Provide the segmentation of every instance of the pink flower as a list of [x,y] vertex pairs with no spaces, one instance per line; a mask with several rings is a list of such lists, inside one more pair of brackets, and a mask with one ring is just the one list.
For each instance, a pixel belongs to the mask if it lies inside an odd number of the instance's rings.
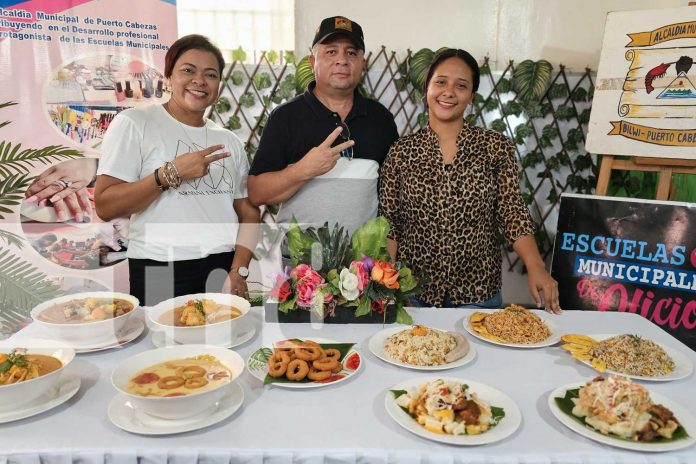
[[354,261],[350,263],[350,270],[357,276],[358,280],[358,290],[362,293],[369,283],[370,279],[369,269],[367,269],[367,266],[364,261]]
[[275,282],[274,286],[270,293],[271,296],[277,298],[281,302],[285,302],[292,293],[291,287],[289,281],[282,275],[278,275]]
[[325,281],[316,271],[306,264],[300,264],[291,271],[291,276],[297,279],[296,283],[297,305],[306,308],[312,307],[314,296],[314,294],[322,288]]

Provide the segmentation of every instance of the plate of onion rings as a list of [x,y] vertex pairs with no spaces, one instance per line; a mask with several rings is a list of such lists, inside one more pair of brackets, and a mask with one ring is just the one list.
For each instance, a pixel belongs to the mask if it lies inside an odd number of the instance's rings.
[[285,388],[293,388],[297,389],[322,387],[340,382],[352,376],[360,370],[363,364],[361,356],[354,347],[355,343],[343,343],[333,340],[313,338],[314,339],[285,339],[274,343],[273,347],[261,347],[249,356],[247,363],[247,367],[250,373],[266,385],[270,384]]

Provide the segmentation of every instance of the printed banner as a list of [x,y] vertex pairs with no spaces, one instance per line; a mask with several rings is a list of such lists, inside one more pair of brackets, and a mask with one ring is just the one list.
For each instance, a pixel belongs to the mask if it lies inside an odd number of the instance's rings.
[[[93,202],[93,186],[103,137],[115,115],[127,108],[165,102],[168,91],[163,74],[164,57],[169,46],[177,37],[175,0],[32,0],[34,1],[0,1],[0,129],[0,232],[2,279],[22,268],[42,273],[65,291],[107,289],[128,290],[127,267],[123,261],[128,243],[127,219],[103,222],[96,215]],[[16,280],[20,289],[11,295],[0,292],[0,311],[28,311],[40,284]]]
[[[696,7],[675,9],[614,12],[608,13],[586,144],[586,149],[591,153],[690,159],[696,159],[694,148],[696,128],[696,69],[692,66],[696,55]],[[683,21],[689,17],[693,21]]]
[[[553,257],[552,275],[559,283],[562,308],[567,309],[632,312],[651,320],[696,351],[696,204],[564,194],[561,199],[559,217]],[[618,334],[623,333],[621,327],[607,327],[605,331]]]

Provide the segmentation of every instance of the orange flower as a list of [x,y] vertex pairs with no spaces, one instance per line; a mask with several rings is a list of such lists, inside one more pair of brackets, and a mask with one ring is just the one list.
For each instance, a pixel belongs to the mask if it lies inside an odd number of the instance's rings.
[[399,289],[399,284],[398,280],[399,274],[390,262],[375,260],[371,273],[372,280],[390,289]]

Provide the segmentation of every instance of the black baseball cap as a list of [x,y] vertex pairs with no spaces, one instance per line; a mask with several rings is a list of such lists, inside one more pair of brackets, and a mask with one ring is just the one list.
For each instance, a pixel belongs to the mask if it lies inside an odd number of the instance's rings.
[[325,41],[330,36],[336,34],[342,34],[346,36],[360,49],[365,51],[363,32],[361,26],[357,23],[347,18],[340,16],[335,16],[324,19],[317,30],[313,41],[312,46]]

